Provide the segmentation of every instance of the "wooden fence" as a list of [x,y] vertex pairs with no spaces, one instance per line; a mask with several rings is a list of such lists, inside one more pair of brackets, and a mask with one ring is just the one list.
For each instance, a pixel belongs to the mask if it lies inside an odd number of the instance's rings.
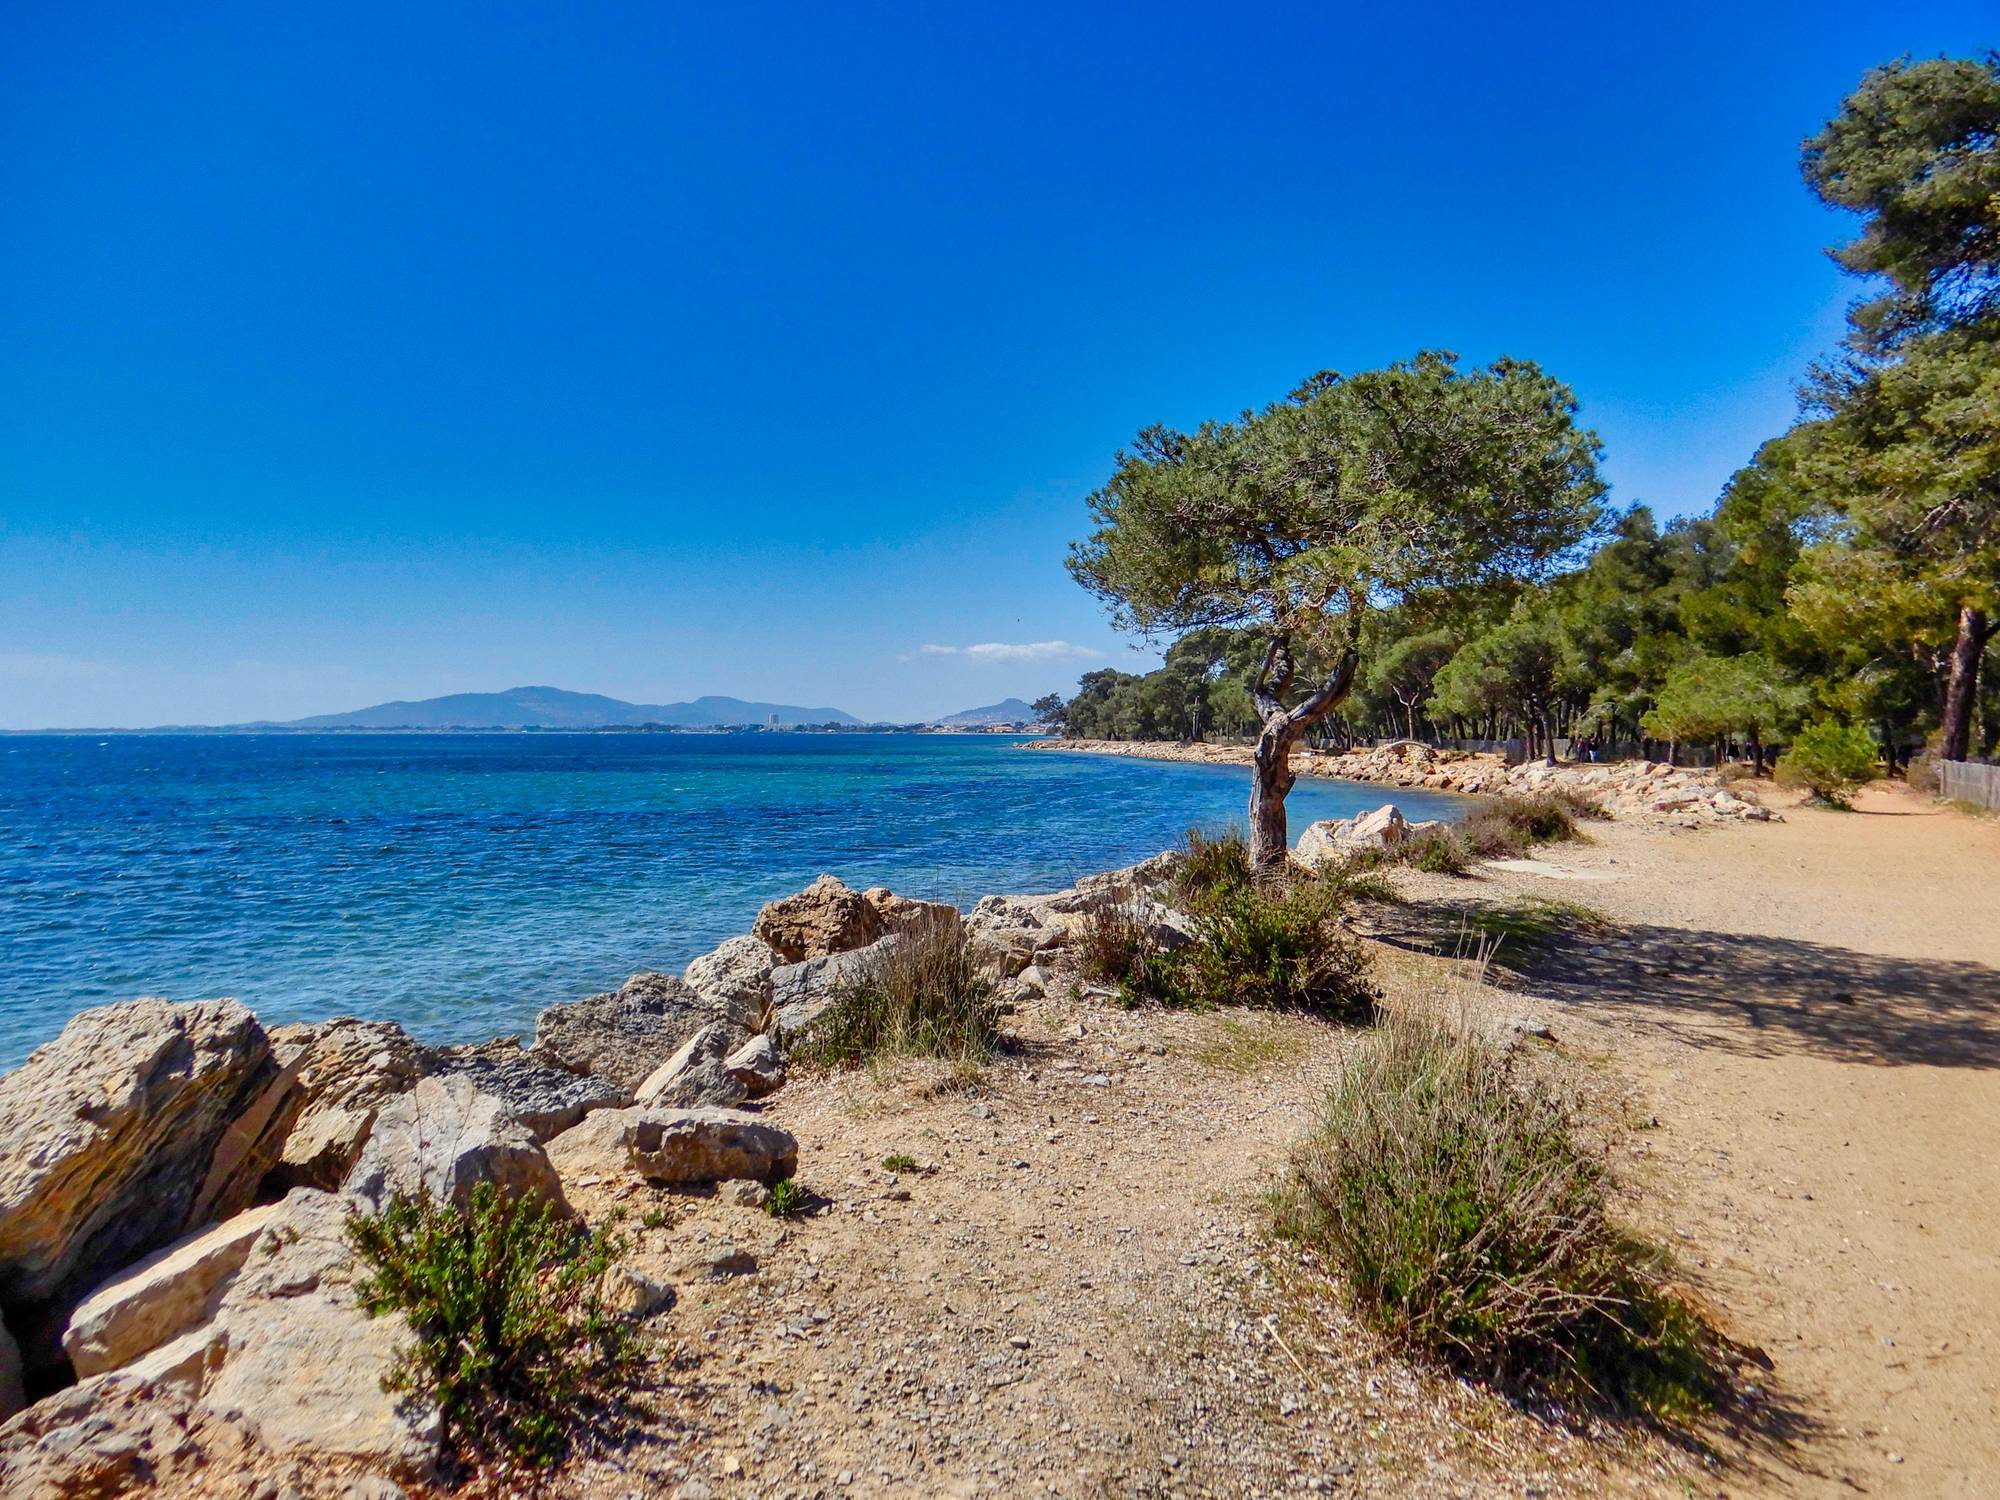
[[1938,760],[1934,764],[1939,784],[1939,794],[1946,799],[1968,802],[1991,809],[2000,809],[2000,765],[1946,760]]

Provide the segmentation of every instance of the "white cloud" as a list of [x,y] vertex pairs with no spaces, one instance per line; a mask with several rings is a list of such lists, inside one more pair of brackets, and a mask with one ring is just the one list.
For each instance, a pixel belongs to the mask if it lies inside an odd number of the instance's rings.
[[1101,659],[1104,653],[1097,649],[1061,640],[1017,643],[991,642],[961,646],[926,644],[918,648],[918,654],[927,656],[958,657],[978,662],[1011,663]]

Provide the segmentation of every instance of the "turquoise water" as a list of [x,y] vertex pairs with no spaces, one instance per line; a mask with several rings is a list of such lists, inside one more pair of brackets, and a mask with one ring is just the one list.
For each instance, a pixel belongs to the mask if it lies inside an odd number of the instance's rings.
[[[1020,751],[1001,736],[650,735],[341,735],[0,737],[0,1066],[11,1066],[84,1006],[148,993],[183,999],[234,994],[272,1023],[345,1014],[394,1019],[431,1041],[462,1041],[527,1030],[540,1006],[610,987],[640,968],[671,969],[749,926],[760,904],[831,870],[856,888],[875,884],[964,905],[988,893],[1045,890],[1168,847],[1185,828],[1242,821],[1246,770]],[[1302,779],[1289,800],[1292,829],[1394,800],[1412,817],[1455,815],[1456,798]]]

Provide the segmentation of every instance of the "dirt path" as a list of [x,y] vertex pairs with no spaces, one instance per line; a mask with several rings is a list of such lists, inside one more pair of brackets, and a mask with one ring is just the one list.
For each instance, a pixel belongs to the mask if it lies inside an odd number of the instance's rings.
[[1435,986],[1443,964],[1399,950],[1398,921],[1438,929],[1441,904],[1546,897],[1587,902],[1616,924],[1605,936],[1560,942],[1482,1003],[1551,1022],[1562,1049],[1629,1092],[1640,1120],[1620,1155],[1634,1211],[1677,1249],[1735,1337],[1767,1351],[1774,1369],[1740,1425],[1716,1434],[1718,1462],[1644,1433],[1552,1427],[1481,1389],[1419,1373],[1389,1355],[1343,1311],[1323,1274],[1259,1233],[1261,1208],[1351,1032],[1295,1018],[1127,1012],[1061,982],[1011,1020],[1020,1042],[970,1093],[937,1088],[919,1072],[793,1080],[770,1111],[801,1139],[801,1181],[821,1197],[808,1217],[783,1223],[742,1204],[605,1185],[573,1191],[587,1212],[657,1210],[635,1233],[641,1266],[674,1285],[658,1414],[636,1441],[572,1467],[562,1486],[575,1495],[1381,1495],[1984,1495],[2000,1493],[1996,1391],[2000,1221],[2000,828],[1877,793],[1862,816],[1793,811],[1787,824],[1678,833],[1613,823],[1545,868],[1417,883],[1425,901],[1388,918],[1383,964],[1392,992]]
[[1641,1140],[1638,1178],[1663,1233],[1687,1256],[1740,1335],[1762,1345],[1775,1363],[1773,1383],[1800,1416],[1794,1443],[1736,1451],[1755,1471],[1723,1485],[1732,1494],[2000,1495],[2000,822],[1936,810],[1898,787],[1870,790],[1851,815],[1791,806],[1785,824],[1675,836],[1607,826],[1594,846],[1550,856],[1571,880],[1511,871],[1481,882],[1483,900],[1515,895],[1584,902],[1620,924],[1604,942],[1551,953],[1519,983],[1553,1001],[1542,1014],[1595,1023],[1570,1034],[1641,1084],[1661,1122]]

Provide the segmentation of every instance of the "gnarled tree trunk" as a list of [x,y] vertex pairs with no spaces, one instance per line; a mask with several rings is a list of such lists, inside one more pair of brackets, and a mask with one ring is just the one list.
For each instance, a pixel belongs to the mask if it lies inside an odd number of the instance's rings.
[[1295,674],[1288,638],[1282,631],[1273,635],[1251,693],[1264,722],[1253,753],[1252,782],[1248,813],[1251,868],[1260,873],[1282,869],[1290,853],[1285,800],[1296,779],[1288,761],[1295,743],[1349,694],[1358,663],[1359,609],[1350,604],[1346,642],[1333,673],[1302,702],[1288,710],[1283,700]]

